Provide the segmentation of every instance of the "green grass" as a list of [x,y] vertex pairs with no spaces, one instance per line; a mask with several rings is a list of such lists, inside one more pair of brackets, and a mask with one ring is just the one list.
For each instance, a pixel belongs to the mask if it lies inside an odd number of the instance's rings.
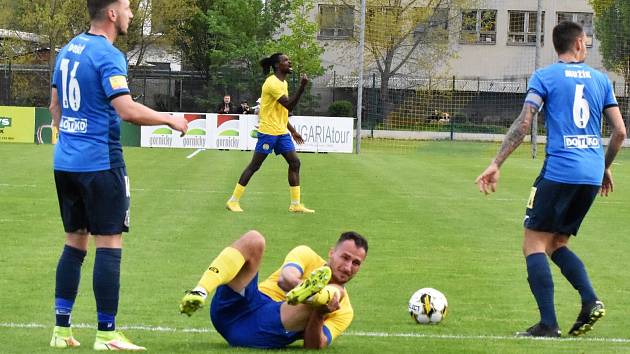
[[[131,327],[125,333],[155,353],[242,352],[251,350],[229,348],[218,334],[214,333],[206,312],[188,318],[178,313],[177,304],[185,289],[192,287],[213,257],[227,244],[248,229],[259,229],[267,238],[267,249],[261,271],[261,278],[277,268],[290,247],[306,243],[323,256],[341,231],[355,230],[368,237],[371,249],[360,273],[348,286],[356,316],[347,334],[340,337],[329,350],[336,353],[388,353],[433,352],[442,353],[611,352],[630,351],[630,265],[627,218],[630,212],[630,156],[622,151],[614,168],[615,191],[610,197],[597,199],[572,247],[584,260],[598,293],[609,309],[608,315],[584,339],[532,340],[511,338],[512,333],[536,322],[537,310],[527,284],[521,249],[523,213],[531,184],[538,173],[543,159],[532,160],[523,146],[504,165],[498,193],[488,197],[481,196],[473,182],[497,150],[498,144],[447,142],[398,142],[366,141],[360,154],[301,154],[303,202],[317,212],[312,215],[292,215],[287,212],[289,197],[286,179],[286,164],[281,157],[270,157],[252,180],[242,200],[243,214],[225,212],[224,204],[252,153],[236,151],[205,151],[188,160],[191,150],[125,148],[125,154],[132,191],[131,232],[125,236],[119,325],[173,328],[161,332]],[[54,322],[53,305],[55,267],[64,241],[52,175],[52,146],[0,144],[0,233],[2,240],[0,263],[0,352],[52,352],[47,347]],[[412,293],[422,287],[434,287],[447,294],[450,315],[438,326],[414,325],[405,308]],[[91,283],[94,248],[89,249],[73,317],[73,323],[94,325],[96,315]],[[558,316],[562,329],[566,332],[579,311],[579,296],[553,266]],[[74,333],[84,346],[74,352],[91,352],[94,328],[77,328]],[[390,337],[360,336],[366,332],[390,333]],[[38,325],[34,328],[18,328],[8,323]],[[206,329],[200,334],[186,329]],[[613,343],[612,337],[626,340]]]

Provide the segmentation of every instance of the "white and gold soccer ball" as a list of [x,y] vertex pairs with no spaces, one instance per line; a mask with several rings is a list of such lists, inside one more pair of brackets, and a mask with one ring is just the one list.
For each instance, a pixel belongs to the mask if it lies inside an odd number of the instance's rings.
[[422,288],[414,293],[409,300],[408,310],[412,318],[419,324],[436,324],[442,321],[442,320],[447,314],[448,303],[444,294],[437,290],[432,288]]

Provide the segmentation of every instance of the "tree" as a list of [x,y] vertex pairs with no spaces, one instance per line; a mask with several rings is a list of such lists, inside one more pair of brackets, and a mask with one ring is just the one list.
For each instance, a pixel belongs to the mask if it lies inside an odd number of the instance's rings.
[[[367,0],[365,39],[366,64],[378,73],[380,80],[379,100],[382,120],[386,120],[393,106],[388,96],[391,79],[397,75],[410,74],[431,77],[448,70],[448,61],[455,55],[453,42],[449,37],[450,31],[454,34],[453,38],[459,38],[458,28],[454,24],[461,19],[461,10],[469,8],[474,8],[475,0]],[[360,1],[339,0],[339,4],[352,8],[355,12],[355,22],[358,23],[360,16]],[[356,45],[360,35],[356,32],[350,43]]]
[[627,97],[630,91],[630,4],[627,0],[590,0],[591,5],[595,11],[595,34],[600,43],[599,49],[603,59],[603,64],[606,69],[620,75],[624,78],[625,86],[625,96]]

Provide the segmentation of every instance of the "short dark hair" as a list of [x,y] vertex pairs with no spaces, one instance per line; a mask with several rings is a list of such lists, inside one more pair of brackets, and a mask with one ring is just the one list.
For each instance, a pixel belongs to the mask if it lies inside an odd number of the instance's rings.
[[574,22],[568,21],[563,21],[554,27],[553,32],[553,42],[555,50],[559,54],[563,54],[569,51],[576,39],[580,37],[583,33],[583,27],[579,24]]
[[263,69],[263,74],[268,74],[273,67],[274,71],[277,69],[277,64],[278,64],[280,60],[280,56],[284,55],[285,54],[279,52],[273,54],[269,57],[261,60],[260,63]]
[[87,6],[90,18],[90,20],[94,20],[101,19],[103,15],[103,10],[113,3],[117,2],[119,0],[87,0]]
[[358,233],[353,231],[346,231],[348,232],[343,232],[340,236],[336,244],[336,247],[345,241],[350,240],[354,241],[356,247],[363,248],[367,255],[368,249],[368,241],[362,236]]

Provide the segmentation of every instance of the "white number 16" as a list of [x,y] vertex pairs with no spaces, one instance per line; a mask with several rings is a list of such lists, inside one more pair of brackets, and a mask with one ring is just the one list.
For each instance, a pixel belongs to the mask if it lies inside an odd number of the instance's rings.
[[62,100],[63,108],[70,108],[75,111],[75,112],[79,110],[81,101],[81,96],[79,84],[78,80],[76,79],[76,75],[77,69],[80,63],[78,61],[74,63],[72,71],[70,73],[70,80],[68,83],[69,59],[62,59],[60,64],[60,68],[62,73]]

